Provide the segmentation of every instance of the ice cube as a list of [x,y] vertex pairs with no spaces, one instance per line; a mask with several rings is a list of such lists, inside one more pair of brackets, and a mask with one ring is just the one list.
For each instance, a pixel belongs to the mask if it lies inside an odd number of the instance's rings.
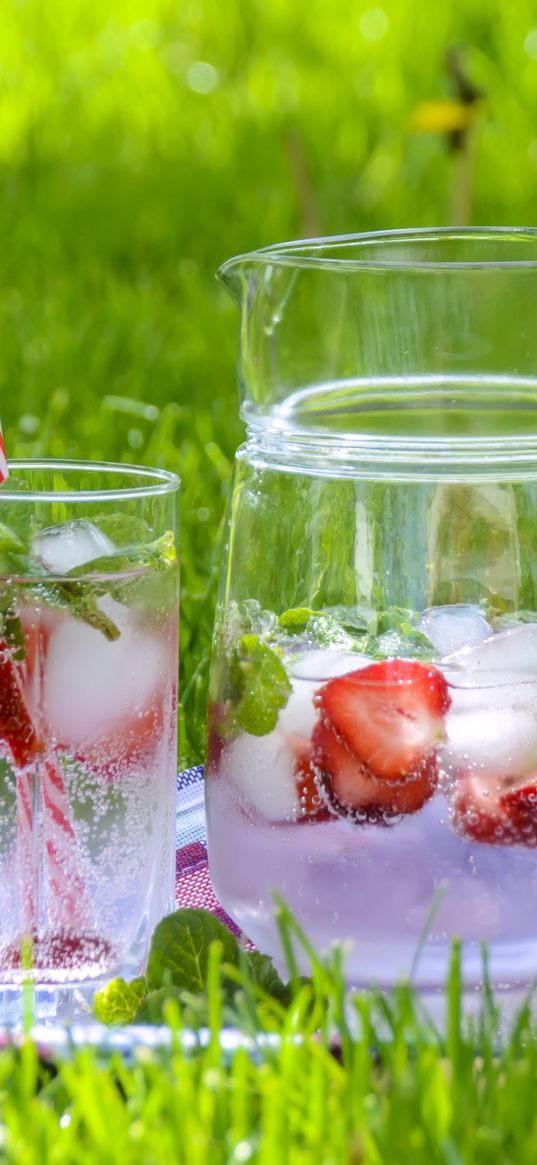
[[277,728],[262,738],[244,733],[224,748],[220,768],[220,775],[237,789],[245,803],[253,808],[268,821],[273,822],[289,820],[297,816],[300,808],[294,772],[294,751],[288,738]]
[[478,607],[465,604],[453,604],[430,608],[423,613],[419,623],[419,629],[431,642],[441,657],[449,656],[460,649],[476,645],[492,634],[491,627]]
[[46,569],[58,575],[63,575],[75,568],[86,564],[91,561],[113,553],[116,549],[112,541],[89,520],[81,518],[42,530],[33,540],[33,552]]
[[537,679],[537,624],[525,624],[508,629],[490,637],[472,647],[464,647],[443,660],[443,670],[448,681],[458,686],[467,686],[471,687],[512,683]]
[[293,819],[299,814],[300,806],[297,790],[295,764],[300,756],[306,754],[310,746],[312,732],[319,713],[313,703],[314,694],[329,676],[343,674],[371,661],[353,654],[319,650],[310,652],[300,658],[300,664],[304,672],[312,674],[315,678],[290,675],[293,689],[286,706],[280,713],[276,727],[271,733],[258,737],[244,733],[225,748],[220,771],[237,789],[246,802],[267,820],[273,822]]
[[367,656],[357,653],[343,651],[316,649],[302,654],[289,664],[290,679],[314,680],[321,684],[331,678],[349,673],[364,667],[373,662]]
[[278,723],[278,729],[287,737],[300,737],[306,739],[310,737],[317,717],[317,712],[313,703],[313,698],[320,685],[317,681],[303,680],[295,677],[291,677],[293,689],[286,706],[280,713]]
[[497,779],[519,777],[537,768],[537,683],[529,682],[477,687],[450,687],[451,705],[446,718],[446,739],[439,751],[439,760],[442,768],[451,775],[472,771]]
[[363,668],[372,662],[362,654],[320,649],[303,653],[289,666],[289,675],[293,687],[293,691],[286,706],[279,715],[278,728],[287,736],[310,738],[318,713],[312,702],[316,693],[329,679]]
[[523,776],[537,767],[537,624],[527,624],[512,628],[489,637],[473,647],[465,647],[443,660],[442,669],[449,685],[452,703],[446,719],[447,738],[440,755],[442,765],[451,772],[474,770],[499,779]]
[[70,747],[78,747],[90,742],[95,742],[121,725],[126,718],[141,717],[162,690],[169,670],[164,665],[169,648],[159,637],[146,628],[128,608],[106,595],[99,603],[120,630],[119,639],[110,641],[99,631],[67,615],[52,633],[46,654],[43,683],[43,706],[49,730],[58,741]]

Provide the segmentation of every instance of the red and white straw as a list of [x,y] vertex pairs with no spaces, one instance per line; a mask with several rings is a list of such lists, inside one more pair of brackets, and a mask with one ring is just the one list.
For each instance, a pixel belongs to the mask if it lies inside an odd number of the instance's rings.
[[38,909],[37,892],[38,883],[36,863],[34,857],[34,839],[33,772],[29,766],[17,772],[16,791],[17,870],[20,887],[20,902],[22,913],[22,927],[25,933],[32,935],[36,934]]
[[[46,910],[49,922],[68,931],[91,925],[90,903],[78,864],[78,844],[71,817],[71,809],[59,760],[49,751],[48,744],[37,731],[28,709],[17,669],[8,646],[0,641],[0,707],[5,726],[5,738],[16,774],[16,818],[18,871],[21,884],[22,924],[26,932],[34,935],[38,932],[39,914],[38,892],[39,868],[42,860],[47,887]],[[2,430],[0,424],[0,485],[8,477],[8,467]],[[39,783],[40,797],[41,837],[37,836],[38,824],[35,812],[34,788],[36,779]],[[35,853],[39,843],[45,853]]]
[[4,440],[1,425],[0,423],[0,484],[5,481],[8,475],[8,466]]
[[46,860],[45,866],[47,874],[50,899],[49,906],[49,921],[55,927],[72,932],[91,929],[92,917],[86,887],[77,863],[78,843],[71,817],[71,811],[59,762],[55,759],[47,758],[44,763],[42,798]]
[[[90,903],[79,865],[79,847],[72,820],[69,800],[59,759],[46,751],[46,742],[39,741],[33,730],[13,662],[11,662],[12,676],[10,683],[11,698],[17,700],[17,721],[26,724],[28,739],[27,756],[21,755],[17,746],[10,749],[16,773],[17,864],[20,887],[23,932],[36,936],[39,930],[39,892],[40,868],[44,876],[44,904],[48,928],[70,932],[91,929],[92,916]],[[35,790],[39,791],[37,816]],[[6,680],[5,663],[0,678]]]

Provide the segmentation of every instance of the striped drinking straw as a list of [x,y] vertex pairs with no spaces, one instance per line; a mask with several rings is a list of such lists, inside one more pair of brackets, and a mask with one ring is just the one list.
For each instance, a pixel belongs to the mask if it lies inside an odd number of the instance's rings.
[[[49,749],[48,741],[37,731],[27,707],[20,676],[11,652],[0,636],[0,684],[4,690],[0,692],[0,705],[4,702],[11,713],[21,739],[7,737],[6,741],[16,773],[16,809],[18,864],[21,884],[21,920],[24,931],[35,936],[38,928],[37,877],[42,858],[49,887],[49,921],[57,927],[75,931],[91,922],[91,909],[78,861],[78,845],[71,818],[71,810],[59,759]],[[35,802],[36,778],[41,792],[41,843],[45,852],[41,855],[35,853]],[[0,425],[0,486],[8,476],[8,466],[2,430]]]

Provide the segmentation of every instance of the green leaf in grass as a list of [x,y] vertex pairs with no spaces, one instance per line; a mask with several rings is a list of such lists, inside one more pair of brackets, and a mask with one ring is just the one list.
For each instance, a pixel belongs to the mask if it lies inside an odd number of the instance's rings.
[[[167,1005],[174,999],[183,1013],[183,993],[174,987],[161,987],[147,993],[141,1000],[133,1019],[134,1024],[162,1024],[166,1022]],[[201,1022],[197,1024],[187,1024],[187,1026],[202,1026]],[[202,1019],[205,1021],[205,1014]]]
[[282,1004],[287,1007],[291,1001],[292,995],[291,987],[282,981],[270,957],[258,951],[246,951],[242,956],[252,980],[255,985]]
[[97,1020],[105,1024],[126,1024],[132,1022],[138,1010],[146,992],[146,979],[142,976],[129,981],[119,978],[112,979],[104,989],[95,993],[93,1004],[94,1015]]
[[238,966],[239,952],[237,940],[219,920],[204,910],[183,908],[164,918],[157,926],[153,935],[149,956],[147,972],[147,983],[150,991],[172,986],[180,990],[198,994],[205,991],[209,948],[213,940],[222,943],[222,962]]

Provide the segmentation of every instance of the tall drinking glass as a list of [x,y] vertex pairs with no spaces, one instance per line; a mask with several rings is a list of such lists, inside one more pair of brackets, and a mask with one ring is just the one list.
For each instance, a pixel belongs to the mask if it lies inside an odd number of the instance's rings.
[[174,874],[177,674],[178,652],[177,477],[162,471],[118,465],[14,461],[0,493],[0,1022],[18,1020],[23,982],[34,984],[36,1019],[68,1017],[84,1013],[93,990],[115,975],[136,976],[144,969],[152,929],[173,904]]
[[352,984],[389,983],[410,972],[420,946],[415,981],[424,992],[440,987],[453,937],[464,940],[464,981],[471,990],[482,980],[481,942],[489,946],[491,974],[497,985],[517,991],[537,973],[537,231],[531,230],[414,231],[286,243],[228,261],[219,273],[241,308],[240,386],[248,439],[237,454],[213,653],[207,779],[209,854],[214,885],[226,909],[261,948],[280,953],[272,891],[283,894],[318,947],[351,939],[348,975]]

